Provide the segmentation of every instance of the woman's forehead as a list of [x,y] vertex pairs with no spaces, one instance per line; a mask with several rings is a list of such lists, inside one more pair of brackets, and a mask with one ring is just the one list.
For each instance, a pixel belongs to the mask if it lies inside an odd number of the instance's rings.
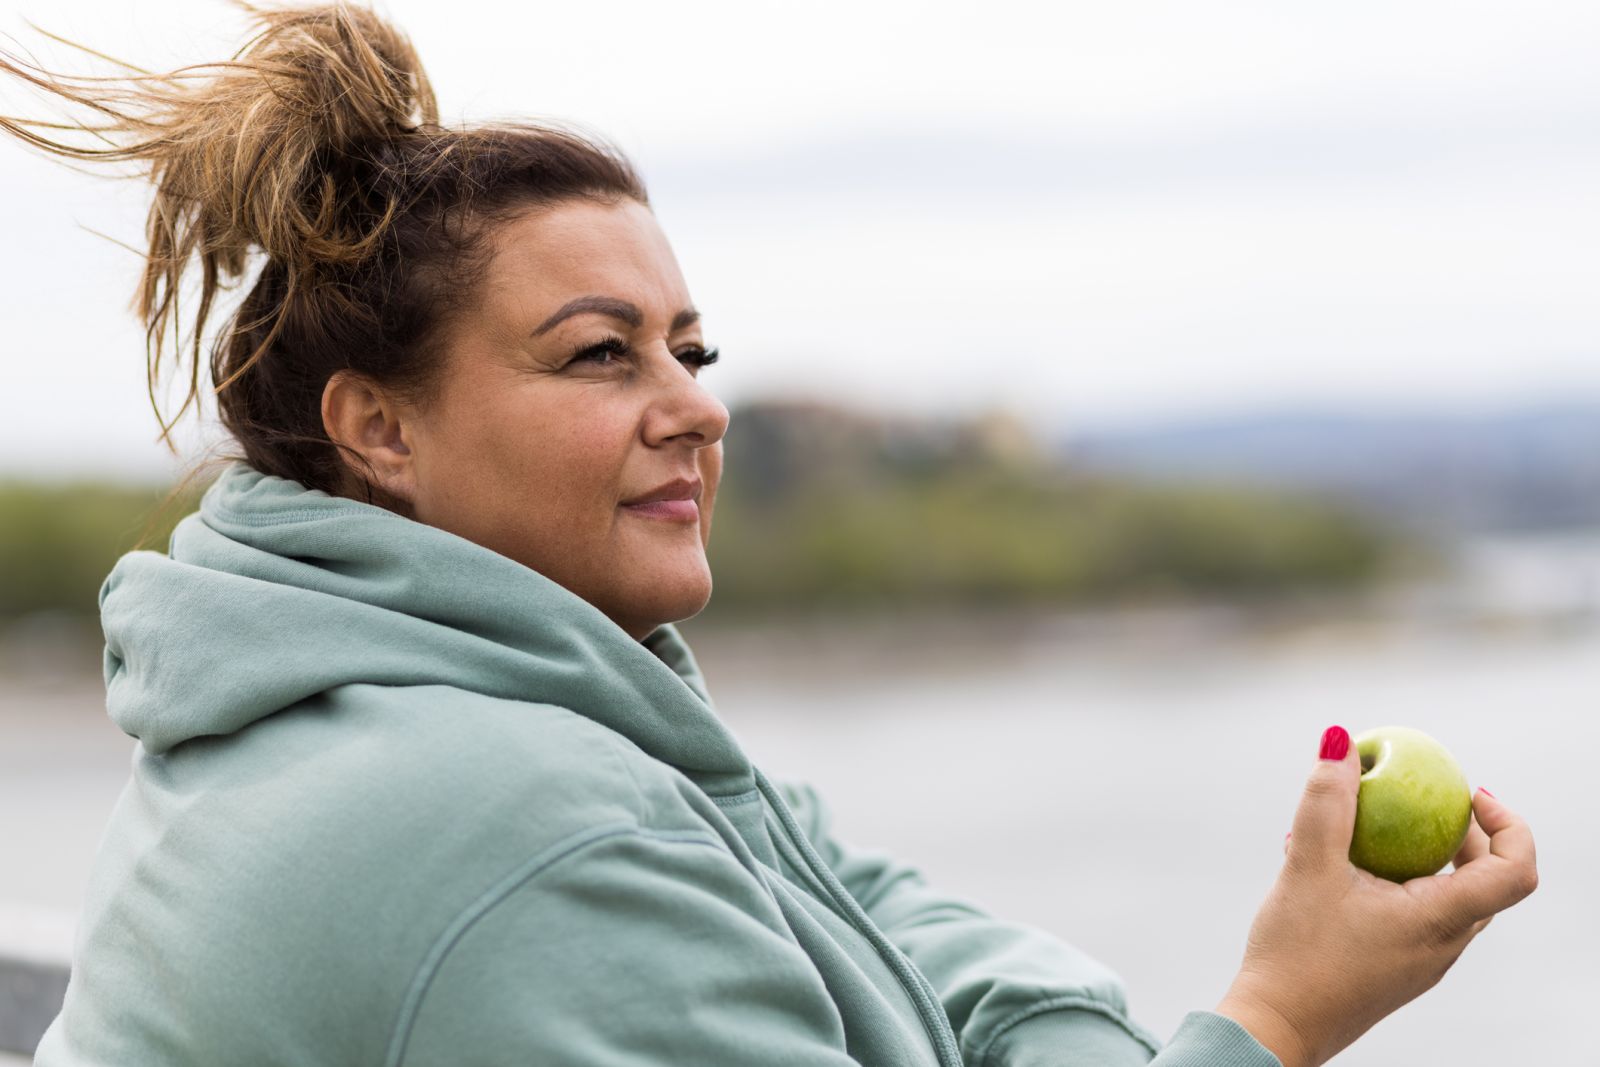
[[601,297],[636,305],[647,318],[660,314],[675,315],[689,305],[687,288],[671,248],[649,209],[631,200],[612,205],[578,201],[533,211],[503,224],[495,233],[496,253],[487,280],[491,293],[516,304],[541,322],[577,298]]

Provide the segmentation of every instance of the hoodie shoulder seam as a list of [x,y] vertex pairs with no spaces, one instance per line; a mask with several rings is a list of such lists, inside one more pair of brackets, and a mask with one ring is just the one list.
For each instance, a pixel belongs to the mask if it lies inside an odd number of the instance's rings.
[[614,822],[575,833],[537,853],[463,909],[443,930],[421,962],[408,988],[393,1030],[385,1063],[386,1067],[397,1067],[403,1062],[408,1044],[423,1002],[435,977],[452,951],[476,924],[517,891],[562,861],[611,838],[629,835],[676,843],[707,846],[725,852],[727,847],[711,832],[699,830],[654,830],[629,822]]

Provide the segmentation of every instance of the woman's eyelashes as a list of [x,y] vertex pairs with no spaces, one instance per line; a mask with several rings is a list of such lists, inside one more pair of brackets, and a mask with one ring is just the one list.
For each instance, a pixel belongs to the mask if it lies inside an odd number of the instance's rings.
[[[606,366],[632,358],[634,354],[632,347],[621,337],[610,336],[579,349],[568,364],[579,363]],[[681,349],[675,356],[686,365],[696,369],[716,363],[720,352],[715,348],[709,349],[696,345]]]
[[678,353],[678,358],[693,367],[698,368],[711,365],[717,362],[719,358],[719,350],[715,348],[708,349],[698,346],[694,346],[683,350]]

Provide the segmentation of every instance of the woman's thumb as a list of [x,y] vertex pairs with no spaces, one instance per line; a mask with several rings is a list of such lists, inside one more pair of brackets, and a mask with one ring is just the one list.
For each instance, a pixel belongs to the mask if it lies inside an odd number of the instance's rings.
[[1316,867],[1347,864],[1355,818],[1361,768],[1358,755],[1353,749],[1348,732],[1336,724],[1324,731],[1317,762],[1310,775],[1296,813],[1287,850],[1288,864]]

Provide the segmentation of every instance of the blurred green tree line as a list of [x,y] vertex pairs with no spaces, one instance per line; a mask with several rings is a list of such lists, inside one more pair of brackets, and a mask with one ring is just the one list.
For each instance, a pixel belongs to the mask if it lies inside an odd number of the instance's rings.
[[99,587],[120,554],[137,547],[165,550],[173,526],[185,514],[194,510],[204,486],[197,486],[162,507],[172,487],[92,481],[45,483],[0,481],[0,619],[50,611],[96,615]]
[[[859,414],[817,404],[761,403],[733,411],[710,551],[717,589],[707,616],[773,613],[815,607],[912,607],[941,604],[1106,604],[1148,598],[1267,599],[1318,591],[1348,591],[1378,582],[1414,558],[1416,547],[1364,517],[1309,497],[1231,487],[1163,484],[1086,477],[1039,449],[1018,422],[1001,416],[949,422]],[[96,483],[47,484],[0,482],[0,620],[49,610],[94,615],[99,586],[120,554],[138,546],[164,552],[173,525],[196,507],[204,484],[195,484],[159,511],[169,487]]]
[[1372,518],[1312,496],[1232,486],[1152,482],[1085,475],[1042,448],[1017,419],[1002,414],[947,422],[849,412],[821,405],[765,403],[735,410],[725,444],[725,472],[714,518],[710,553],[717,587],[708,614],[811,607],[915,607],[923,605],[1105,605],[1154,599],[1267,600],[1311,593],[1356,591],[1416,566],[1426,549]]

